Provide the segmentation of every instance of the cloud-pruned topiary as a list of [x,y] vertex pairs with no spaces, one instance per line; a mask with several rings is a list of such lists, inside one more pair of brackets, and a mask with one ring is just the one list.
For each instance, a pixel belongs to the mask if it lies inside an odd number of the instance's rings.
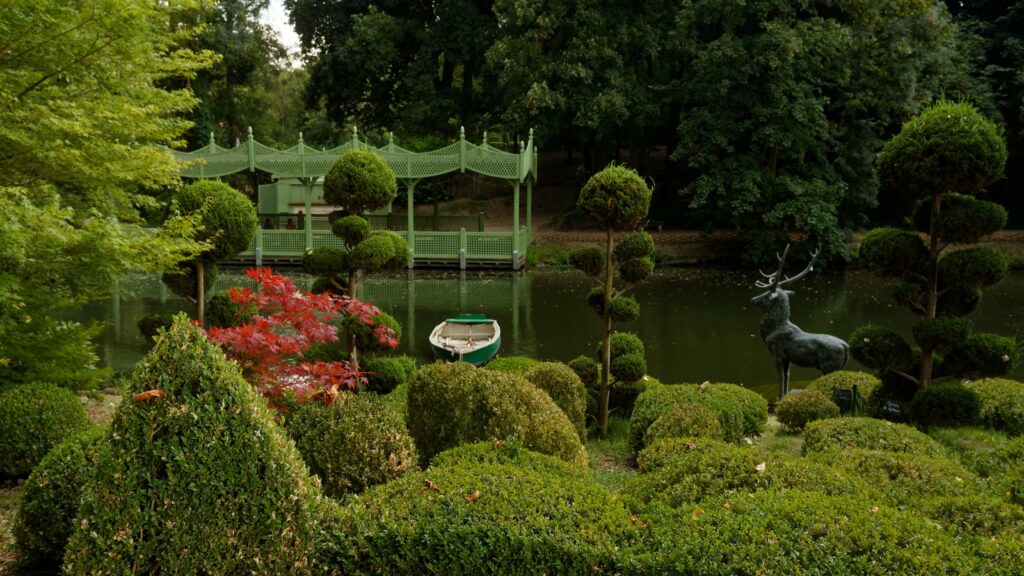
[[[916,351],[896,333],[882,328],[858,329],[850,339],[852,356],[863,364],[881,372],[886,383],[885,372],[907,380],[920,389],[929,387],[937,376],[973,377],[1005,375],[1017,361],[1014,339],[970,333],[970,324],[960,318],[972,312],[980,300],[981,290],[1002,281],[1008,267],[1004,255],[992,247],[968,247],[949,252],[950,245],[974,244],[985,236],[1002,229],[1006,222],[1006,212],[996,204],[973,198],[1001,176],[1007,156],[1006,146],[996,126],[968,104],[940,102],[913,118],[885,146],[879,158],[879,173],[884,193],[897,197],[905,207],[918,203],[912,218],[915,229],[880,228],[867,233],[860,244],[861,263],[881,276],[902,280],[893,293],[897,301],[923,317],[913,331]],[[935,363],[936,354],[945,358],[940,366]]]
[[416,360],[411,357],[402,355],[400,356],[377,356],[362,360],[362,369],[367,372],[367,390],[380,394],[387,394],[402,385],[408,382],[417,369]]
[[582,381],[574,371],[565,364],[554,362],[543,362],[530,369],[526,374],[526,379],[542,390],[546,392],[565,414],[576,430],[581,442],[585,442],[587,434],[586,425],[586,401],[587,391]]
[[288,432],[311,472],[319,476],[325,494],[337,498],[358,493],[371,486],[383,483],[418,469],[415,447],[406,427],[403,416],[382,397],[375,394],[342,395],[330,405],[315,401],[307,403],[286,419]]
[[106,428],[93,427],[66,440],[51,450],[33,471],[26,482],[12,530],[20,563],[35,568],[56,568],[60,566],[66,544],[75,526],[74,520],[78,512],[82,490],[88,480],[94,475],[97,453],[106,435]]
[[314,571],[320,523],[328,505],[294,447],[255,388],[244,380],[239,369],[182,314],[131,375],[126,398],[114,416],[108,442],[98,455],[95,476],[84,489],[75,529],[66,548],[63,571],[68,574],[126,573],[307,574]]
[[[583,187],[576,206],[607,232],[603,248],[585,248],[575,251],[570,257],[570,263],[598,285],[587,296],[588,305],[602,318],[601,344],[598,355],[602,369],[600,373],[601,383],[598,391],[596,415],[598,433],[602,436],[606,435],[612,375],[620,381],[635,381],[644,375],[646,368],[641,346],[640,353],[621,354],[616,357],[610,350],[615,322],[626,322],[638,319],[640,314],[639,302],[624,293],[632,286],[650,277],[654,268],[653,258],[654,244],[650,235],[642,230],[642,224],[648,213],[652,192],[646,181],[631,169],[614,164],[593,175]],[[629,233],[613,247],[615,231],[623,231]],[[622,285],[616,288],[616,276]]]
[[566,415],[549,396],[522,376],[473,367],[465,363],[438,363],[420,368],[409,383],[407,423],[424,464],[441,451],[466,443],[505,438],[512,436],[520,437],[525,448],[551,455],[580,466],[586,466],[586,453],[575,428]]
[[52,448],[68,438],[85,430],[91,426],[83,404],[73,392],[52,384],[33,383],[11,387],[0,393],[0,478],[22,478],[27,476]]

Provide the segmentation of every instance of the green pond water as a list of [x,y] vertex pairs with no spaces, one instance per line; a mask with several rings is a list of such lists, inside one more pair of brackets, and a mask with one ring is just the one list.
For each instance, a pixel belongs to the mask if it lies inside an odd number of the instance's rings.
[[[399,351],[428,361],[432,355],[427,338],[434,325],[459,312],[482,312],[498,320],[502,330],[501,355],[519,355],[563,361],[595,352],[600,320],[583,301],[592,284],[577,271],[562,269],[541,269],[520,273],[436,272],[420,271],[366,280],[359,295],[397,318],[405,330]],[[619,325],[619,329],[636,332],[645,342],[649,373],[666,383],[716,381],[744,384],[772,397],[776,386],[772,359],[757,332],[761,314],[748,302],[761,291],[753,286],[758,274],[732,270],[697,268],[660,268],[653,278],[634,291],[642,309],[640,320]],[[791,299],[792,321],[807,331],[829,333],[845,339],[859,324],[876,323],[908,335],[916,316],[892,303],[888,284],[865,272],[855,271],[842,274],[811,275],[799,282]],[[141,317],[162,307],[192,311],[193,305],[166,292],[156,277],[125,281],[120,299],[92,303],[74,314],[77,320],[96,319],[109,323],[99,342],[102,361],[120,371],[128,371],[148,349],[135,324]],[[985,292],[981,307],[971,316],[977,330],[1024,337],[1024,274],[1012,273],[1001,284]],[[791,378],[795,386],[818,375],[815,370],[794,367]],[[216,289],[224,289],[245,280],[240,274],[221,274]],[[295,274],[298,285],[308,288],[313,278]],[[1018,367],[1012,376],[1024,380],[1024,367]],[[852,360],[848,368],[863,369]]]

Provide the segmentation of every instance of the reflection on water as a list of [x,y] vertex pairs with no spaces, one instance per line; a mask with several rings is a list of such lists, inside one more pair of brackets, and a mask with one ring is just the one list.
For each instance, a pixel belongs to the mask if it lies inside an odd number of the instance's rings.
[[[359,294],[402,322],[404,334],[399,351],[428,360],[432,354],[426,337],[434,326],[449,316],[462,312],[481,312],[497,319],[503,330],[502,354],[567,361],[581,354],[594,354],[600,320],[583,301],[592,284],[583,275],[571,270],[535,270],[523,274],[491,273],[423,272],[365,280]],[[642,307],[641,319],[618,327],[638,334],[646,344],[649,373],[668,383],[711,380],[741,383],[772,395],[775,388],[772,358],[758,336],[759,311],[748,303],[759,291],[752,285],[756,275],[732,270],[686,268],[659,270],[651,280],[637,288],[635,295]],[[843,274],[810,276],[799,282],[792,297],[793,321],[807,331],[830,333],[845,338],[860,324],[875,323],[907,333],[916,319],[909,311],[892,303],[887,284],[862,271]],[[109,300],[91,304],[77,313],[76,319],[99,319],[110,323],[101,340],[101,355],[106,364],[120,371],[128,370],[146,351],[146,344],[135,327],[139,317],[163,307],[191,311],[193,305],[167,293],[157,278],[139,278],[124,284],[121,302]],[[1008,335],[1024,335],[1024,309],[1019,305],[1024,291],[1024,275],[1017,273],[986,293],[981,306],[971,317],[977,329]],[[223,274],[218,280],[218,290],[244,280],[241,275]],[[815,377],[814,369],[793,368],[793,383]],[[309,288],[312,278],[296,275],[299,286]],[[1013,376],[1024,379],[1024,368],[1018,367]]]

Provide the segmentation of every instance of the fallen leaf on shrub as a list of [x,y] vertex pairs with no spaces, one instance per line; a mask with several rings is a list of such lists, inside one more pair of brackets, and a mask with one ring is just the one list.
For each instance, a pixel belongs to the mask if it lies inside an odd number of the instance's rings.
[[1010,357],[1009,356],[1004,354],[1001,358],[1004,363],[1008,363],[1010,361]]
[[706,380],[699,386],[699,391],[700,393],[704,393],[710,385],[710,381]]
[[440,490],[434,482],[428,479],[424,479],[424,487],[421,489],[420,494],[423,494],[424,492],[431,491],[436,493],[440,493]]
[[493,450],[498,450],[502,444],[502,442],[498,438],[494,438],[492,444]]
[[631,522],[636,526],[643,529],[648,527],[648,525],[634,515],[630,514],[629,518]]
[[723,508],[727,510],[731,510],[731,506],[730,502],[726,501],[723,505]]
[[148,390],[134,395],[133,400],[136,402],[141,402],[159,398],[165,398],[165,393],[160,390]]
[[465,499],[470,502],[472,502],[478,499],[481,495],[479,490],[477,490],[472,493],[468,495],[465,496]]
[[700,519],[704,514],[703,510],[700,506],[696,506],[691,515],[692,518],[696,520]]
[[697,444],[693,442],[687,442],[685,445],[688,450],[693,450],[697,448]]
[[874,506],[869,510],[873,513],[877,513],[880,512],[880,508],[876,506]]
[[751,438],[747,437],[744,438],[744,439],[748,445],[753,445],[753,441]]
[[755,468],[758,472],[762,472],[763,473],[766,469],[766,462],[763,462],[755,466]]
[[955,479],[955,481],[963,483],[963,479],[959,477],[954,477]]

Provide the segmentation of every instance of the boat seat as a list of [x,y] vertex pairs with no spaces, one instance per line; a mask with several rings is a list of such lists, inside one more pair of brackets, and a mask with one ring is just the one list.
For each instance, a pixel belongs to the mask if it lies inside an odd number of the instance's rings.
[[493,336],[494,330],[492,324],[470,324],[448,323],[443,328],[440,335],[445,338],[458,339],[467,339],[471,338],[478,339],[485,339]]

